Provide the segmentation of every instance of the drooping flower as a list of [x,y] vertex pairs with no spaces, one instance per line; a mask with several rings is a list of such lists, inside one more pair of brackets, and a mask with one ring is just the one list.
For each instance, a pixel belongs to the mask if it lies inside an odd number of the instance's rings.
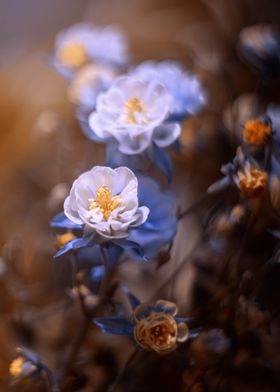
[[157,82],[150,82],[141,80],[134,77],[120,77],[115,82],[107,92],[98,96],[96,110],[89,116],[89,125],[93,133],[106,143],[112,139],[117,141],[119,150],[124,154],[140,154],[154,143],[161,148],[173,144],[180,134],[180,126],[176,123],[164,123],[168,117],[172,109],[173,101],[172,97],[163,85]]
[[90,23],[77,23],[60,32],[57,36],[55,41],[54,56],[53,62],[56,69],[66,77],[71,77],[80,68],[92,62],[109,64],[118,66],[126,63],[128,59],[126,39],[122,31],[116,27],[112,26],[102,27],[97,27]]
[[164,61],[160,62],[152,61],[146,61],[131,69],[130,74],[143,80],[158,82],[164,85],[174,99],[174,106],[171,113],[172,117],[180,119],[185,117],[188,115],[194,115],[206,104],[206,95],[201,86],[199,79],[194,75],[184,70],[180,64],[174,61]]
[[197,332],[190,330],[188,326],[189,318],[177,317],[178,310],[176,304],[165,300],[159,300],[152,306],[148,304],[141,303],[133,294],[126,290],[129,300],[133,310],[132,315],[130,320],[122,317],[118,317],[98,318],[93,321],[103,332],[120,335],[127,335],[132,338],[139,348],[162,355],[168,354],[176,349],[178,343],[184,342],[188,339],[197,336]]
[[145,222],[149,214],[149,210],[146,206],[139,207],[138,194],[138,182],[136,177],[131,170],[125,167],[114,169],[97,166],[89,171],[82,174],[78,178],[73,184],[70,194],[65,201],[64,206],[64,214],[74,223],[80,225],[85,225],[85,230],[89,233],[97,233],[102,237],[107,239],[126,238],[131,227],[137,227]]
[[71,82],[68,89],[68,96],[69,100],[77,106],[81,110],[86,111],[90,111],[95,108],[97,96],[102,92],[106,91],[110,86],[116,77],[116,72],[112,68],[105,65],[95,64],[91,64],[84,67],[79,71],[77,73],[74,78]]

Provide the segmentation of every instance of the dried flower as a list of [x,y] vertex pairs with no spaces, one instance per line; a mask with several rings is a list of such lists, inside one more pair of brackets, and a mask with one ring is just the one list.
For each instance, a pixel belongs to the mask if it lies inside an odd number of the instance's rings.
[[183,342],[188,339],[189,333],[188,326],[184,323],[177,323],[175,317],[178,310],[176,304],[168,301],[160,300],[156,302],[155,307],[150,307],[145,304],[140,304],[134,311],[134,316],[136,323],[133,331],[135,340],[138,345],[144,349],[150,351],[154,351],[160,354],[167,354],[175,349],[177,345],[177,342]]
[[257,198],[262,195],[267,185],[268,181],[268,174],[265,172],[253,167],[247,162],[244,166],[243,170],[239,170],[237,174],[237,184],[240,189],[243,196],[248,199],[252,199]]
[[143,349],[149,351],[153,351],[160,355],[168,354],[177,348],[177,342],[185,342],[188,338],[198,335],[189,330],[187,323],[190,320],[186,318],[176,317],[178,309],[175,303],[163,300],[158,300],[154,306],[142,303],[132,294],[127,289],[126,291],[133,310],[132,321],[119,317],[99,318],[95,320],[95,324],[104,332],[122,335],[129,335],[133,337],[137,345]]
[[266,144],[272,134],[272,129],[271,124],[267,122],[260,119],[251,119],[246,122],[243,128],[243,138],[246,143],[259,146],[262,145]]

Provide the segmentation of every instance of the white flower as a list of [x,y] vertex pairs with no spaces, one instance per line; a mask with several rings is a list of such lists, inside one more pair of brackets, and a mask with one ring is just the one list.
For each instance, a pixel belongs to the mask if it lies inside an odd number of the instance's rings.
[[149,213],[149,209],[144,206],[139,208],[138,201],[138,180],[132,171],[125,167],[113,168],[96,166],[91,170],[80,175],[77,180],[73,183],[70,193],[64,203],[64,213],[71,221],[77,224],[84,224],[87,231],[95,231],[103,237],[110,238],[124,238],[128,236],[130,227],[137,227],[145,222]]
[[149,81],[153,80],[163,84],[173,97],[175,102],[174,109],[172,113],[176,115],[193,114],[197,113],[200,108],[206,103],[206,96],[197,77],[190,73],[183,70],[180,64],[174,61],[164,61],[160,62],[152,61],[145,61],[131,70],[130,74],[141,79]]
[[91,114],[89,118],[89,125],[93,132],[100,138],[104,140],[112,138],[116,139],[119,144],[119,150],[125,154],[134,154],[140,153],[149,147],[153,141],[160,147],[166,147],[175,141],[180,136],[180,125],[173,123],[163,124],[172,109],[173,103],[173,99],[161,83],[144,81],[133,77],[123,77],[116,80],[107,92],[99,95],[97,102],[96,111]]
[[66,77],[71,77],[75,71],[87,64],[94,61],[95,62],[107,63],[113,65],[122,65],[126,63],[128,59],[126,39],[121,30],[113,26],[103,27],[97,27],[89,23],[78,23],[60,32],[57,36],[55,41],[54,58],[54,65],[56,69]]
[[68,97],[71,102],[85,109],[92,110],[95,106],[97,97],[100,93],[105,91],[109,88],[113,81],[116,77],[116,72],[110,67],[105,65],[91,64],[84,67],[79,71],[78,71],[73,80],[72,80],[68,89]]

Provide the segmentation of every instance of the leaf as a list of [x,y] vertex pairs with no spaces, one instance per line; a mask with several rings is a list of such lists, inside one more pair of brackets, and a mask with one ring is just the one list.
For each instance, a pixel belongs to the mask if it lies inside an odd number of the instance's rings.
[[168,180],[168,182],[171,182],[172,176],[172,162],[170,158],[165,149],[161,148],[160,148],[154,144],[147,150],[147,155],[154,165],[158,167],[166,176]]
[[125,319],[117,317],[109,317],[107,318],[98,318],[94,319],[94,324],[95,322],[96,326],[100,328],[102,332],[118,335],[131,335],[133,330],[133,326],[131,322]]
[[78,230],[82,229],[82,225],[77,224],[68,219],[63,212],[57,215],[51,220],[50,225],[52,228],[71,229],[78,229]]

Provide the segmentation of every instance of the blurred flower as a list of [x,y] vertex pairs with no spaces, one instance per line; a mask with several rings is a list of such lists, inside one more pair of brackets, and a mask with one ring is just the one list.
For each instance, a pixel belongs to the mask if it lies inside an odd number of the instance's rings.
[[91,64],[84,67],[79,71],[77,72],[68,89],[68,96],[70,101],[76,105],[81,109],[87,111],[93,110],[95,108],[97,96],[102,92],[106,91],[109,88],[116,76],[116,72],[110,67],[105,65],[97,64]]
[[266,77],[275,77],[279,76],[280,68],[280,33],[279,29],[271,25],[256,25],[252,26],[246,27],[240,32],[240,41],[239,45],[241,52],[245,59]]
[[61,235],[57,235],[56,237],[56,241],[59,248],[63,248],[69,241],[71,241],[77,237],[73,234],[73,233],[69,231]]
[[66,77],[71,77],[75,71],[91,62],[104,63],[118,66],[125,64],[128,60],[127,45],[125,37],[122,31],[116,27],[111,26],[103,27],[98,27],[88,23],[78,23],[60,32],[56,37],[54,53],[54,65],[56,69]]
[[259,169],[257,162],[254,161],[252,157],[245,156],[241,148],[238,148],[237,151],[236,156],[233,161],[227,164],[222,166],[221,170],[225,177],[211,185],[208,189],[208,193],[215,193],[220,191],[232,185],[237,186],[240,191],[242,196],[248,199],[252,199],[260,197],[266,189],[268,182],[268,173]]
[[25,349],[18,348],[17,350],[19,354],[19,356],[10,363],[9,370],[10,374],[13,378],[15,382],[18,382],[27,378],[31,376],[36,372],[41,369],[42,365],[41,364],[38,356],[30,351]]
[[131,75],[143,80],[157,82],[163,84],[174,99],[174,106],[171,112],[171,116],[180,119],[188,115],[194,115],[206,104],[206,95],[201,86],[199,79],[191,73],[184,71],[180,64],[174,61],[164,61],[160,62],[152,61],[145,61],[131,70],[130,75]]
[[146,220],[150,210],[146,207],[139,207],[138,196],[138,182],[136,177],[130,169],[123,167],[115,169],[97,166],[89,171],[82,174],[73,184],[70,194],[65,201],[64,206],[65,215],[74,223],[80,225],[85,225],[86,232],[97,232],[101,237],[110,238],[123,238],[128,237],[129,228],[142,225]]
[[246,143],[253,145],[260,146],[266,144],[269,140],[272,134],[272,128],[271,124],[269,120],[257,119],[251,119],[247,121],[246,122],[243,127],[243,138]]
[[176,123],[170,123],[164,124],[172,109],[172,98],[164,86],[156,82],[151,82],[145,81],[132,77],[122,77],[117,80],[106,93],[100,94],[97,100],[96,111],[91,114],[89,118],[89,125],[92,131],[102,140],[106,142],[114,138],[118,143],[120,151],[125,154],[139,154],[148,148],[153,142],[158,146],[162,148],[174,143],[180,134],[180,126]]
[[236,177],[236,181],[237,185],[240,189],[242,194],[245,198],[251,199],[256,198],[262,195],[268,183],[268,174],[265,172],[258,169],[259,168],[252,167],[249,162],[246,162],[243,168],[239,170]]
[[76,286],[70,291],[70,296],[74,299],[81,298],[84,304],[84,305],[88,311],[92,311],[99,303],[99,299],[97,295],[95,295],[90,291],[88,287],[87,288],[84,284],[80,284],[82,285]]
[[120,335],[128,335],[132,337],[137,345],[141,348],[148,351],[153,351],[161,355],[168,354],[177,348],[177,342],[184,342],[193,335],[189,330],[187,322],[191,319],[176,317],[178,309],[175,303],[163,300],[158,300],[154,306],[142,303],[130,292],[126,290],[129,300],[133,310],[131,321],[121,317],[98,318],[94,320],[95,324],[104,332]]

